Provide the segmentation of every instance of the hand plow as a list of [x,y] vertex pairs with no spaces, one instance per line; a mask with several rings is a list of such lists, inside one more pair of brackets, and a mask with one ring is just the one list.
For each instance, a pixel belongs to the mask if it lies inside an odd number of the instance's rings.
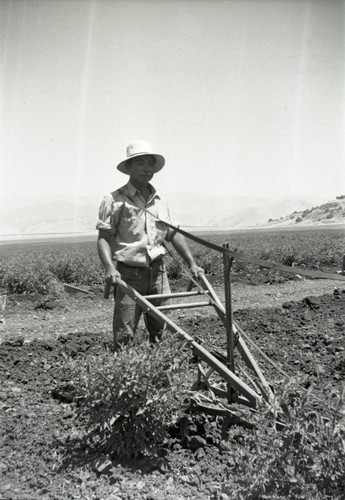
[[[243,332],[232,318],[231,291],[231,267],[233,258],[224,253],[225,307],[203,273],[199,273],[199,281],[192,280],[186,291],[159,295],[141,295],[122,280],[116,280],[116,286],[133,299],[144,311],[152,316],[189,345],[198,364],[197,379],[192,386],[193,395],[191,399],[192,407],[205,413],[224,417],[223,431],[226,432],[228,426],[234,422],[245,422],[249,410],[256,410],[261,402],[265,401],[274,408],[274,395],[259,366],[252,355],[243,337]],[[167,310],[192,308],[212,306],[226,329],[226,352],[209,351],[164,313]],[[196,302],[174,303],[162,306],[154,306],[150,301],[157,298],[172,299],[187,298],[198,298]],[[235,367],[235,349],[248,369],[250,369],[251,375],[246,374],[241,366]],[[105,298],[109,298],[110,286],[106,285]],[[197,290],[191,289],[195,283]],[[242,375],[247,381],[242,380]]]

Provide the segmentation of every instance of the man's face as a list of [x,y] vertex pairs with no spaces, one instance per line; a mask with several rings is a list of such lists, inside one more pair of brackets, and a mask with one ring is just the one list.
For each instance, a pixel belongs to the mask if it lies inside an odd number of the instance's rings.
[[140,184],[147,184],[152,178],[154,174],[155,166],[155,158],[150,155],[144,155],[138,157],[132,158],[128,165],[128,171],[130,176],[130,180]]

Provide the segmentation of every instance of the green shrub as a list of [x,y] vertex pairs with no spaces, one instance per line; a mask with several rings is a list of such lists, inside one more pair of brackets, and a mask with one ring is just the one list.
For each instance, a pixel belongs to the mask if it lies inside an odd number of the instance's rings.
[[[9,293],[36,293],[45,295],[50,287],[48,276],[53,276],[57,282],[91,286],[101,284],[104,278],[104,271],[97,254],[95,242],[89,242],[33,245],[31,244],[0,248],[0,287],[8,289]],[[246,255],[281,263],[288,255],[294,255],[296,264],[302,264],[308,269],[319,269],[323,271],[336,271],[341,264],[344,252],[344,232],[340,229],[332,229],[327,227],[327,229],[278,231],[274,232],[254,231],[231,233],[210,233],[202,237],[221,246],[227,240],[231,249],[236,249]],[[212,284],[223,284],[223,270],[222,255],[191,241],[190,246],[196,258],[197,264],[203,267]],[[257,266],[235,259],[233,269],[233,281],[240,280],[252,280],[255,272],[255,284],[262,282],[265,277],[266,270]],[[169,278],[174,281],[185,277],[180,257],[176,261],[167,255],[166,262]],[[276,270],[276,274],[282,274]]]
[[207,248],[200,248],[195,250],[194,257],[199,266],[203,268],[206,275],[218,275],[222,276],[223,272],[223,258],[222,254],[218,253]]
[[103,279],[104,271],[98,258],[96,258],[90,255],[81,254],[75,251],[56,252],[49,260],[49,268],[54,275],[62,282],[67,283],[74,283],[80,285],[92,285],[101,283]]
[[73,283],[77,285],[85,285],[89,286],[103,283],[104,272],[93,243],[89,245],[80,244],[77,248],[68,244],[57,245],[53,244],[47,248],[43,245],[39,246],[29,245],[23,248],[18,246],[15,251],[8,252],[5,247],[0,254],[0,286],[7,289],[10,294],[29,294],[48,295],[56,292],[58,288],[62,291],[64,283]]
[[47,265],[42,262],[31,262],[31,266],[24,260],[18,258],[11,261],[4,271],[1,278],[1,286],[7,289],[8,293],[13,294],[28,294],[49,295],[53,298],[57,298],[63,294],[63,286],[50,271]]
[[78,413],[80,421],[86,423],[85,434],[86,442],[95,449],[120,457],[146,455],[157,455],[164,440],[168,435],[168,430],[179,418],[182,413],[182,399],[184,392],[181,388],[181,381],[180,377],[182,366],[177,357],[181,350],[181,344],[168,333],[161,341],[153,346],[148,343],[128,346],[118,353],[113,354],[107,353],[102,356],[89,359],[82,368],[78,367],[77,386],[82,398]]
[[176,280],[180,279],[183,275],[183,265],[181,260],[180,259],[176,259],[170,258],[167,265],[167,270],[168,278],[171,280]]
[[294,255],[285,255],[287,256],[283,257],[282,261],[281,261],[283,265],[289,266],[293,266],[292,265],[295,261]]
[[323,393],[324,408],[328,408],[328,419],[323,418],[315,408],[315,400],[312,396],[312,389],[305,393],[296,380],[291,380],[276,399],[282,410],[281,421],[286,425],[282,430],[276,431],[274,417],[269,409],[261,409],[255,416],[256,430],[246,434],[240,446],[234,442],[234,451],[237,455],[237,469],[239,480],[236,485],[231,484],[231,491],[237,498],[256,499],[268,495],[267,498],[309,498],[315,500],[330,498],[341,498],[345,489],[345,406],[344,389],[336,393],[328,387]]

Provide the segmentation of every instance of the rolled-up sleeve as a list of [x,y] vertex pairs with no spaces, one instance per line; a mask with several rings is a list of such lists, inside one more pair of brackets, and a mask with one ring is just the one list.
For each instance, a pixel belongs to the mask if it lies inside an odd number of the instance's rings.
[[103,199],[99,208],[99,217],[96,225],[96,229],[101,230],[109,231],[110,234],[116,234],[115,217],[115,206],[113,198],[111,195],[106,195]]

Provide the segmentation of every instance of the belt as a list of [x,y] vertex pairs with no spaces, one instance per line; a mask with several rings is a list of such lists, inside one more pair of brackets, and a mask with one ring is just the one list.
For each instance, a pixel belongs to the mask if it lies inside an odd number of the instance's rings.
[[150,262],[147,266],[135,266],[127,264],[126,263],[122,261],[118,261],[117,263],[117,267],[125,266],[126,267],[133,269],[137,269],[141,270],[144,269],[148,269],[153,268],[162,264],[164,263],[163,258],[158,258],[158,259],[151,261]]

